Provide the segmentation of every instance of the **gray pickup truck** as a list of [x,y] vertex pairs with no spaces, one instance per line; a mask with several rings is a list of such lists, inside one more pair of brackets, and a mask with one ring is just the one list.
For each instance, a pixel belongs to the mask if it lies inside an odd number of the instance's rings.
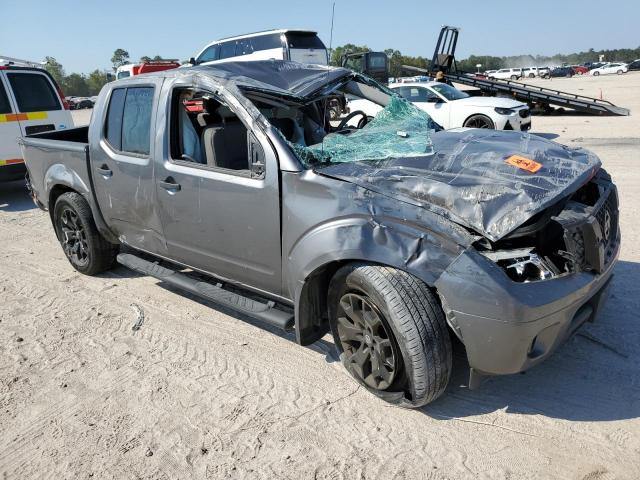
[[[431,402],[445,391],[452,366],[452,337],[464,344],[470,367],[470,387],[475,388],[486,376],[520,373],[545,359],[584,322],[594,320],[605,298],[620,247],[617,190],[596,156],[586,150],[569,148],[528,133],[472,129],[442,130],[429,116],[368,78],[348,70],[278,61],[255,61],[169,70],[110,83],[101,90],[89,127],[30,136],[20,140],[35,203],[50,213],[55,232],[70,263],[79,271],[92,276],[119,263],[178,288],[284,329],[294,329],[298,343],[307,346],[330,332],[344,366],[363,387],[392,403],[416,407]],[[329,120],[326,103],[337,95],[366,99],[384,108],[372,119],[361,111],[350,112],[338,122]]]

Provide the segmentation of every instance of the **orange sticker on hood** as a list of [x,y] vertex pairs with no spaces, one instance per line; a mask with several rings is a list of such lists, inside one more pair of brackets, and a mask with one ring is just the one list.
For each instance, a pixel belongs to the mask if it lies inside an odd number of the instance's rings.
[[517,155],[513,155],[505,160],[506,163],[519,168],[527,171],[531,173],[536,173],[543,165],[531,159],[521,156]]

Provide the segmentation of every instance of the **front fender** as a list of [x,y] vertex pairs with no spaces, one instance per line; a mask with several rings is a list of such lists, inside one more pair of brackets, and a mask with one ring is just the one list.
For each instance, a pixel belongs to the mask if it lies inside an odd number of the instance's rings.
[[[333,271],[327,276],[318,273],[347,262],[360,261],[388,266],[403,270],[419,278],[431,287],[442,273],[463,250],[457,243],[429,230],[388,218],[357,216],[337,219],[310,230],[294,247],[289,254],[287,277],[290,281],[289,290],[295,305],[295,323],[298,342],[302,344],[312,343],[326,332],[326,328],[321,328],[326,289]],[[311,291],[324,288],[323,292]],[[313,302],[314,306],[306,305]]]

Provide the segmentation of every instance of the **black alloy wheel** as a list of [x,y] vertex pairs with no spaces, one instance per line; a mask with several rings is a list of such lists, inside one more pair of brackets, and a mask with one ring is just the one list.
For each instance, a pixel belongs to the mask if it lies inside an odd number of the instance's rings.
[[339,302],[337,313],[337,332],[345,358],[345,363],[351,366],[353,370],[367,386],[378,390],[385,390],[393,384],[399,367],[399,356],[385,319],[377,307],[367,296],[360,293],[351,292],[343,295]]
[[87,236],[83,225],[75,211],[69,207],[65,207],[62,212],[59,218],[59,230],[62,235],[61,241],[63,249],[68,259],[74,264],[80,266],[84,266],[88,264],[89,260],[89,248],[87,242]]
[[464,123],[464,127],[472,128],[489,129],[495,129],[494,125],[491,119],[484,115],[473,115]]

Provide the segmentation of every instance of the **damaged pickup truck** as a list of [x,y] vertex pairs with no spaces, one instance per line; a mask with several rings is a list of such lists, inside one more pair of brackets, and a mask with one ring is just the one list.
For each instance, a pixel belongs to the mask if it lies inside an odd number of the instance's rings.
[[[416,407],[433,401],[445,391],[452,367],[452,335],[464,344],[471,369],[470,386],[475,388],[485,376],[518,373],[543,361],[585,321],[593,321],[603,303],[620,247],[617,189],[595,155],[585,150],[569,148],[528,133],[469,129],[442,130],[426,114],[372,80],[348,70],[280,61],[257,61],[220,64],[153,73],[107,84],[100,94],[89,127],[30,136],[20,140],[35,203],[49,211],[58,240],[74,269],[94,275],[119,263],[192,293],[284,329],[294,329],[298,343],[307,346],[330,332],[345,368],[364,388],[392,403]],[[329,121],[326,103],[337,95],[366,99],[384,107],[374,119],[356,110],[338,122]]]

